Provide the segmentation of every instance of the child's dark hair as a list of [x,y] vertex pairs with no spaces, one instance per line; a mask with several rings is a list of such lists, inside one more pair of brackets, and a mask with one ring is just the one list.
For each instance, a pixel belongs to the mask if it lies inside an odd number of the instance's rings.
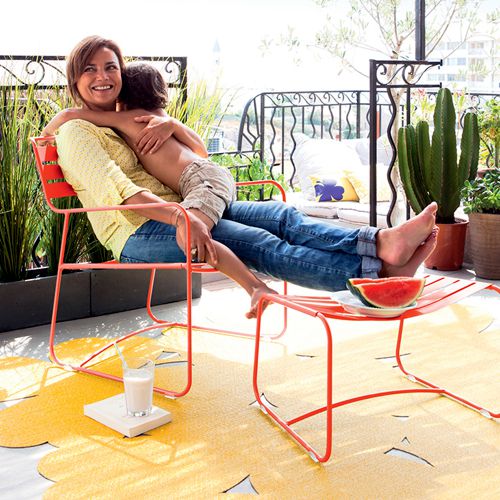
[[128,63],[123,74],[123,83],[120,98],[121,102],[125,104],[128,109],[136,109],[141,108],[150,111],[160,108],[164,108],[167,103],[167,90],[165,82],[161,74],[156,68],[149,64],[141,62]]

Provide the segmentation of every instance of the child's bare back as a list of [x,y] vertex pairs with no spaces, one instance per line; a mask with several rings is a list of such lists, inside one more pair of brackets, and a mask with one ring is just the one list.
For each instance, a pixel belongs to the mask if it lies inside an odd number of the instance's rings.
[[119,124],[115,127],[120,134],[138,157],[140,162],[149,173],[176,192],[180,193],[179,184],[179,180],[184,169],[194,161],[200,159],[200,156],[195,153],[187,146],[181,142],[172,134],[155,153],[142,154],[137,147],[138,138],[140,133],[144,128],[144,123],[139,123],[134,120],[135,117],[147,115],[167,116],[163,110],[148,111],[140,109],[134,109],[136,110],[124,111],[114,114],[119,115]]
[[46,133],[52,133],[63,123],[71,119],[81,119],[89,121],[98,126],[104,126],[112,128],[123,138],[135,153],[143,166],[148,172],[174,191],[179,193],[179,180],[184,169],[194,161],[202,158],[189,147],[177,139],[174,134],[170,135],[155,153],[142,154],[137,146],[140,135],[146,125],[135,121],[136,117],[151,115],[162,117],[167,117],[166,113],[161,109],[150,110],[138,109],[122,111],[101,111],[97,112],[85,109],[78,109],[74,108],[62,111],[46,128]]

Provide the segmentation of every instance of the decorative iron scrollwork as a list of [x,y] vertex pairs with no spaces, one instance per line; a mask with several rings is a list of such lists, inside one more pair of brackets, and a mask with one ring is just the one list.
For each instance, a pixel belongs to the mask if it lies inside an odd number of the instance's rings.
[[[41,89],[66,87],[65,67],[65,56],[34,55],[36,56],[25,55],[15,56],[0,55],[0,86],[24,88],[31,86]],[[149,61],[154,64],[158,63],[159,69],[163,72],[168,87],[183,89],[184,98],[187,98],[187,57],[150,57],[127,57],[126,60],[142,60]]]

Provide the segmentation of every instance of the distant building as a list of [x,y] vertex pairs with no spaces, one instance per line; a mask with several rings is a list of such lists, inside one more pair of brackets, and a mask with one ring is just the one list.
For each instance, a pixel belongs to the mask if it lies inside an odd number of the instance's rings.
[[432,60],[443,59],[443,66],[439,69],[434,69],[427,74],[427,82],[434,82],[441,81],[445,86],[465,89],[470,92],[500,92],[500,36],[476,35],[466,42],[450,41],[440,43],[428,58]]

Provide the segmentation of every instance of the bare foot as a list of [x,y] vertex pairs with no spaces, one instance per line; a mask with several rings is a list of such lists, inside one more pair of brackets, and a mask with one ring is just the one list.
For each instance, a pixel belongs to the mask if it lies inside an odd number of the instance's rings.
[[[261,286],[254,288],[251,297],[251,307],[249,311],[245,315],[248,319],[256,318],[257,314],[258,304],[262,296],[266,294],[275,294],[279,293],[267,286],[267,285],[263,284]],[[268,303],[267,301],[263,301],[263,311],[267,307]]]
[[384,263],[380,274],[381,277],[402,276],[412,277],[425,259],[427,259],[434,250],[436,245],[437,239],[438,228],[434,227],[430,234],[422,244],[417,248],[409,260],[403,266],[395,266]]
[[435,218],[438,205],[434,202],[429,205],[419,214],[411,219],[396,227],[387,229],[380,230],[377,235],[377,255],[386,265],[393,266],[403,266],[410,261],[421,244],[426,241],[435,225]]

